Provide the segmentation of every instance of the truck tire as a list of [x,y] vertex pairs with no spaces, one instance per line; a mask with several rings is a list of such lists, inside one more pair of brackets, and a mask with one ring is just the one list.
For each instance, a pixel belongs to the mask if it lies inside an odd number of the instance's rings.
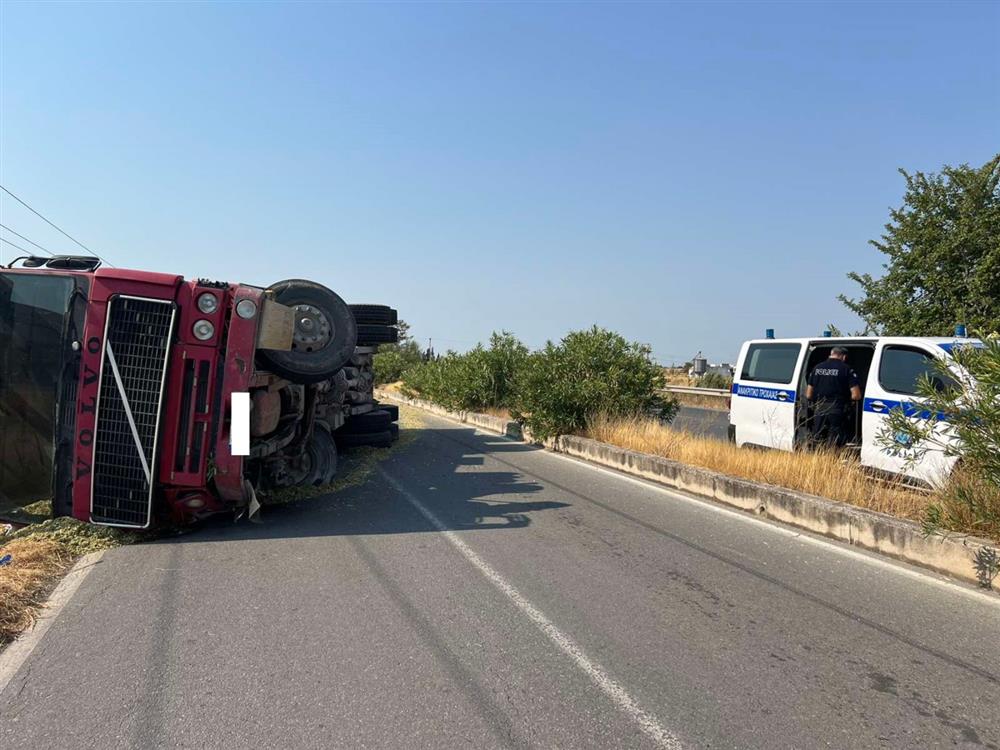
[[398,321],[398,315],[396,310],[386,305],[368,304],[351,304],[349,307],[354,316],[357,323],[362,324],[387,325],[388,326],[396,325]]
[[386,412],[389,414],[391,422],[397,422],[399,418],[399,405],[391,404],[377,403],[375,408]]
[[389,424],[389,431],[392,437],[393,441],[398,440],[400,428],[397,423],[394,422]]
[[322,470],[318,472],[315,484],[322,485],[331,483],[336,475],[338,466],[338,453],[336,443],[331,435],[326,429],[316,426],[312,438],[318,452],[324,455],[325,459],[322,463]]
[[389,326],[383,325],[358,324],[357,327],[357,342],[358,346],[372,346],[380,344],[392,344],[398,342],[398,329]]
[[317,283],[305,280],[292,279],[274,283],[268,290],[279,303],[296,309],[292,349],[288,351],[260,350],[257,356],[264,368],[295,383],[306,384],[318,382],[333,377],[340,368],[350,360],[357,343],[357,327],[352,313],[346,304],[336,293]]
[[392,421],[390,415],[384,411],[379,409],[360,414],[350,416],[346,423],[341,429],[341,433],[353,433],[353,434],[382,432],[388,429]]
[[382,432],[368,433],[343,433],[339,431],[335,433],[334,437],[339,447],[343,448],[350,447],[370,446],[377,447],[390,447],[393,441],[392,433],[388,430]]

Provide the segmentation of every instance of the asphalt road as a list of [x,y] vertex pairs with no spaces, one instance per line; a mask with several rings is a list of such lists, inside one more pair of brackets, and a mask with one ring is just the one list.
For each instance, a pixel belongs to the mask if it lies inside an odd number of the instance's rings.
[[184,537],[115,550],[94,568],[0,698],[0,748],[235,747],[558,747],[866,748],[994,747],[1000,745],[1000,609],[996,598],[601,470],[429,416],[422,437],[388,457],[371,481],[333,496],[270,510],[263,525],[216,523]]
[[709,437],[724,441],[728,439],[729,411],[719,410],[699,407],[681,406],[670,424],[671,428],[686,431],[699,436]]

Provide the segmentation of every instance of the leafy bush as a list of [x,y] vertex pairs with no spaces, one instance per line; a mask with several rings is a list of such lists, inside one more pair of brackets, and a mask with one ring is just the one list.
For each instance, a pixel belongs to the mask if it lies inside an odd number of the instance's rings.
[[511,409],[515,418],[527,425],[535,437],[542,438],[583,430],[589,418],[599,414],[610,418],[627,416],[650,415],[672,420],[677,408],[676,401],[665,399],[655,392],[664,385],[663,370],[652,361],[650,347],[626,340],[618,334],[595,326],[591,330],[571,332],[559,344],[547,343],[545,348],[529,356],[523,373],[517,380],[517,394]]
[[381,345],[378,352],[373,356],[373,367],[376,386],[401,380],[404,372],[408,369],[420,364],[422,360],[422,356],[419,345],[414,341],[410,340],[394,345]]
[[928,532],[943,530],[965,531],[1000,540],[1000,341],[987,339],[984,347],[963,346],[954,348],[952,354],[956,370],[949,370],[947,361],[938,362],[939,374],[924,379],[919,388],[923,413],[909,417],[900,409],[894,409],[888,416],[879,440],[887,450],[915,462],[932,450],[939,450],[960,460],[960,468],[930,506],[924,523]]
[[522,372],[529,355],[528,348],[509,332],[492,333],[488,348],[481,345],[464,354],[448,352],[445,356],[408,369],[401,375],[406,395],[419,395],[449,408],[458,410],[510,406],[518,374]]
[[373,368],[376,386],[399,381],[406,370],[422,363],[423,356],[419,345],[412,337],[410,333],[410,326],[405,320],[399,320],[396,326],[398,334],[398,344],[381,344],[373,358]]

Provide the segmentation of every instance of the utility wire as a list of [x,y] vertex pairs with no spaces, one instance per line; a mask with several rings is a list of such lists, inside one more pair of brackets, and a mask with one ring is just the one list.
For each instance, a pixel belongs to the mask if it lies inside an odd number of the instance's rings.
[[29,251],[10,241],[0,237],[0,241],[10,245],[20,251],[31,255],[30,251]]
[[55,256],[52,252],[12,229],[4,224],[0,223],[0,227],[1,227],[9,232],[51,256]]
[[5,187],[0,184],[0,189],[16,200],[19,203],[44,221],[91,255],[101,260],[109,266],[114,267],[114,265],[73,237],[37,211]]

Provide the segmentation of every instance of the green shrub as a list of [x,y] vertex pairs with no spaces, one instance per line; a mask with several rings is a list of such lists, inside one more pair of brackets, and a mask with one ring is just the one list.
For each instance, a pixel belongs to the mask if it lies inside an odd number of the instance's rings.
[[928,532],[947,530],[968,532],[1000,540],[1000,341],[987,339],[983,348],[968,346],[957,347],[951,352],[958,371],[949,371],[946,361],[939,362],[939,374],[924,379],[919,388],[923,411],[921,415],[907,417],[900,408],[889,413],[879,439],[885,449],[912,462],[920,460],[928,451],[939,450],[960,460],[960,468],[930,505],[924,525]]
[[672,420],[677,408],[676,402],[662,397],[656,391],[664,385],[662,369],[652,361],[650,347],[626,340],[618,334],[595,326],[591,330],[571,332],[558,344],[548,343],[545,348],[529,356],[522,375],[517,378],[517,394],[511,409],[515,418],[527,425],[535,437],[542,438],[584,430],[589,418],[599,414],[609,417],[651,415]]
[[372,359],[376,386],[395,382],[400,380],[406,370],[420,364],[422,360],[421,350],[417,342],[410,340],[394,345],[382,345]]
[[402,376],[405,393],[410,396],[419,395],[451,409],[468,410],[489,407],[506,407],[510,405],[516,378],[523,369],[529,355],[528,348],[509,332],[492,333],[488,349],[480,345],[464,355],[449,351],[444,357],[406,369]]

